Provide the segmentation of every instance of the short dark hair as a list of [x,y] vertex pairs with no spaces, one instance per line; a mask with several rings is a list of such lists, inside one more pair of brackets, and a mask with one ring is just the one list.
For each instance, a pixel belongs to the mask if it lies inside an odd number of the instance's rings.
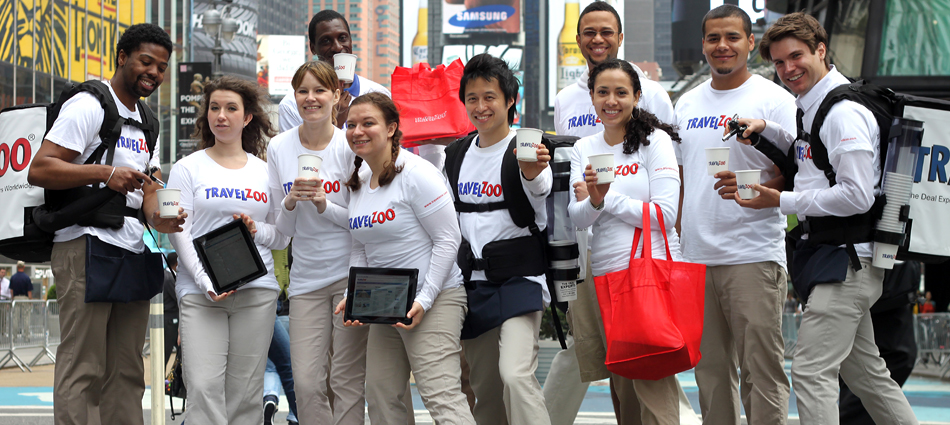
[[732,17],[736,17],[741,19],[743,24],[743,29],[747,38],[752,34],[752,24],[751,19],[745,11],[737,6],[730,4],[724,4],[709,11],[704,17],[702,23],[702,30],[704,38],[705,36],[705,25],[708,20],[715,19],[722,19]]
[[[764,34],[759,45],[759,55],[768,62],[772,61],[770,50],[771,44],[788,37],[794,37],[807,45],[813,55],[816,51],[819,44],[824,44],[826,49],[828,48],[828,34],[815,17],[802,12],[797,12],[780,17]],[[829,68],[829,55],[824,58],[825,66]]]
[[308,30],[309,42],[312,43],[316,43],[316,27],[319,23],[326,22],[338,19],[342,21],[347,30],[350,34],[350,28],[348,22],[342,14],[332,9],[324,9],[314,15],[309,24]]
[[119,68],[119,57],[118,52],[123,51],[129,56],[144,43],[152,43],[160,46],[166,49],[171,57],[173,50],[173,44],[168,34],[160,27],[154,24],[149,24],[138,24],[130,26],[122,35],[117,44],[116,48],[115,67]]
[[511,99],[515,101],[508,110],[508,121],[509,125],[513,124],[519,87],[519,82],[505,61],[486,53],[482,53],[471,58],[467,63],[460,81],[459,96],[460,101],[465,104],[465,92],[468,83],[476,78],[480,78],[490,82],[497,81],[506,102]]
[[619,14],[613,6],[606,2],[598,0],[591,3],[582,11],[578,19],[577,28],[577,34],[581,34],[580,23],[584,16],[589,13],[599,11],[605,11],[613,14],[617,22],[617,32],[622,34],[622,23]]
[[178,262],[178,255],[176,252],[172,252],[167,255],[166,259],[168,267],[172,267],[177,266]]

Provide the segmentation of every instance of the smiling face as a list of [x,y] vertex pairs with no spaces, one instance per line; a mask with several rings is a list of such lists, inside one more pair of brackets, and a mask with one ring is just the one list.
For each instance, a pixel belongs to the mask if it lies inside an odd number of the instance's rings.
[[823,43],[819,43],[814,53],[810,51],[809,46],[797,38],[789,36],[774,42],[770,46],[769,50],[776,73],[788,88],[797,95],[803,95],[810,91],[829,71],[824,62],[826,48]]
[[581,18],[579,24],[580,32],[576,37],[576,41],[590,69],[608,59],[617,58],[619,49],[623,40],[623,34],[618,31],[618,23],[616,18],[612,13],[605,11],[594,11],[586,14]]
[[371,103],[362,103],[350,107],[346,125],[346,137],[351,150],[358,156],[371,163],[376,163],[379,158],[390,158],[392,154],[392,145],[391,138],[396,133],[397,123],[386,124],[382,111]]
[[635,92],[630,76],[620,69],[608,69],[597,75],[591,95],[593,105],[597,115],[601,120],[605,128],[611,128],[617,126],[625,126],[632,117],[633,111],[637,106],[641,92]]
[[169,52],[162,46],[152,43],[143,43],[130,53],[120,50],[118,54],[118,63],[122,77],[128,91],[139,97],[148,97],[162,84],[169,59]]
[[745,33],[742,19],[732,16],[727,18],[709,19],[705,24],[705,32],[703,42],[703,53],[715,76],[723,76],[732,74],[737,71],[742,72],[745,68],[750,52],[754,47],[754,35]]
[[210,94],[208,105],[208,122],[217,143],[241,143],[241,138],[244,127],[251,121],[252,115],[245,115],[243,100],[238,93],[228,90],[216,90]]
[[332,63],[333,55],[340,53],[352,53],[352,42],[349,30],[341,20],[336,19],[318,23],[315,28],[316,39],[310,41],[310,48],[312,53],[317,55],[322,60]]
[[499,140],[509,133],[508,118],[508,110],[514,103],[514,99],[506,100],[498,81],[494,79],[490,81],[482,78],[475,78],[468,81],[465,88],[465,106],[470,120],[476,128],[480,136],[490,139]]
[[306,72],[299,86],[295,92],[295,98],[300,115],[305,122],[319,122],[332,118],[333,106],[339,101],[340,95],[339,89],[330,89],[321,84],[311,72]]

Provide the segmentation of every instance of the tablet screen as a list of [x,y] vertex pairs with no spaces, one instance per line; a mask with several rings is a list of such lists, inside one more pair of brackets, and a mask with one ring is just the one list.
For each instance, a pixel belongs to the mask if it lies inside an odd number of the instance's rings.
[[367,274],[358,273],[355,278],[352,315],[359,316],[391,317],[397,319],[404,319],[407,311],[407,300],[410,283],[410,276],[403,275]]
[[240,228],[236,227],[203,242],[206,258],[218,282],[228,283],[236,281],[255,272],[258,268],[253,255],[249,250]]

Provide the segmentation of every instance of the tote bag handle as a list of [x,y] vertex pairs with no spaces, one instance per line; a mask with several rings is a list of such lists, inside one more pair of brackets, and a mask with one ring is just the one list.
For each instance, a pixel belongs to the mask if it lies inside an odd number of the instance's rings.
[[[642,228],[636,228],[631,252],[635,254],[642,232],[643,234],[643,247],[641,251],[641,258],[652,259],[652,249],[651,224],[649,206],[650,202],[643,202],[642,224]],[[657,213],[658,223],[664,239],[667,257],[667,260],[672,261],[671,251],[670,251],[667,233],[661,209],[658,204],[654,204]],[[635,255],[632,254],[630,258],[631,263],[634,259]]]

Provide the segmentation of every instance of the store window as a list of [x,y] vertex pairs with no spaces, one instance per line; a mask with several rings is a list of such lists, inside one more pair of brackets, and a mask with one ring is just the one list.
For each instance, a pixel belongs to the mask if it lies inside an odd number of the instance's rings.
[[950,76],[950,0],[888,0],[880,49],[880,58],[878,70],[878,76]]

